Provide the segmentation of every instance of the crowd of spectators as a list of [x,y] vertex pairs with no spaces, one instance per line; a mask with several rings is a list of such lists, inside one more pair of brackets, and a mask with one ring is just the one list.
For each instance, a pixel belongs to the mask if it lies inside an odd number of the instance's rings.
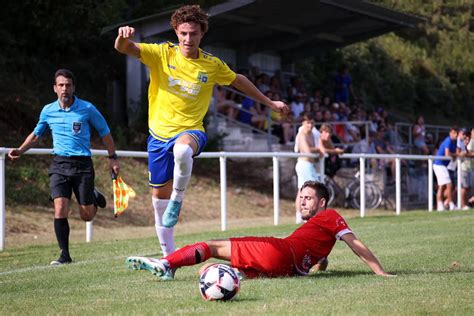
[[[400,136],[395,129],[386,110],[382,106],[369,110],[356,95],[352,86],[352,79],[347,67],[343,66],[333,78],[332,89],[328,91],[320,88],[309,90],[307,83],[297,76],[293,76],[288,80],[284,80],[281,72],[277,71],[271,75],[260,71],[256,66],[249,71],[239,71],[250,79],[260,91],[273,100],[283,100],[289,105],[291,110],[289,114],[283,114],[272,111],[249,98],[227,89],[217,87],[214,96],[216,103],[217,111],[231,118],[252,126],[256,129],[266,131],[270,127],[273,134],[278,135],[281,144],[293,147],[297,133],[303,121],[312,118],[316,130],[321,127],[330,128],[332,132],[331,142],[347,153],[373,153],[384,154],[407,153],[409,148],[414,154],[438,155],[444,138],[435,140],[432,134],[427,133],[423,116],[418,116],[411,127],[412,144],[403,144]],[[395,173],[395,159],[369,159],[369,163],[372,168],[387,170],[388,182],[393,182]],[[463,156],[468,154],[474,156],[474,148],[469,151],[462,144],[470,144],[470,133],[461,129],[459,134],[456,155]],[[463,179],[463,207],[474,201],[467,198],[468,194],[464,189],[474,185],[474,163],[463,163],[463,170],[470,169],[469,180]],[[445,205],[446,209],[453,206]]]
[[307,83],[297,76],[293,76],[289,80],[285,80],[279,70],[270,76],[254,67],[249,71],[239,71],[250,79],[255,85],[260,90],[271,99],[284,101],[291,107],[291,112],[287,115],[274,112],[247,97],[238,94],[218,87],[216,91],[217,110],[231,118],[252,126],[257,129],[268,130],[270,116],[272,133],[278,136],[281,144],[293,146],[295,139],[296,133],[304,115],[309,115],[314,119],[315,125],[318,128],[325,123],[330,125],[333,131],[332,138],[333,143],[343,147],[345,152],[366,153],[391,153],[398,149],[400,142],[389,121],[387,113],[381,106],[374,110],[367,110],[363,103],[354,93],[351,76],[347,67],[343,66],[334,78],[331,91],[326,91],[319,88],[308,90]]

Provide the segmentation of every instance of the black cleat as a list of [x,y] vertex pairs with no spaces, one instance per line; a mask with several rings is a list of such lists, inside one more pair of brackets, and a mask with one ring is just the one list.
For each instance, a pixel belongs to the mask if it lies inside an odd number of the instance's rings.
[[105,208],[107,204],[105,196],[99,191],[95,188],[94,189],[94,194],[96,207],[97,206],[101,208]]
[[65,256],[61,255],[59,258],[50,262],[50,265],[59,265],[68,264],[72,262],[72,260],[70,256]]

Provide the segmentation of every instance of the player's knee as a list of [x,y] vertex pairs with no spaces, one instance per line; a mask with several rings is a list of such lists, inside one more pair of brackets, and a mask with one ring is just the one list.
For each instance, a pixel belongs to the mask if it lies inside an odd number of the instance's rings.
[[185,144],[176,144],[173,149],[175,164],[180,167],[183,171],[184,172],[190,171],[189,169],[191,168],[193,151],[191,147],[189,145]]
[[193,149],[189,145],[185,144],[176,144],[173,148],[173,152],[175,160],[175,161],[179,162],[183,161],[187,161],[192,158],[193,153]]
[[83,221],[91,221],[94,219],[96,212],[96,208],[95,206],[92,206],[88,207],[81,207],[80,212],[80,216]]

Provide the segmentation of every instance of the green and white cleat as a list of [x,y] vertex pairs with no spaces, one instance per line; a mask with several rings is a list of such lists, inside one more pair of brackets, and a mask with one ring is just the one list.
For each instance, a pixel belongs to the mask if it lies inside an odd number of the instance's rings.
[[[163,277],[170,269],[165,266],[161,261],[156,259],[143,257],[129,257],[126,259],[126,263],[129,269],[136,270],[146,270],[159,277]],[[174,272],[173,275],[174,277]]]
[[175,273],[177,269],[176,268],[172,269],[168,268],[164,274],[159,278],[164,281],[169,281],[174,280]]

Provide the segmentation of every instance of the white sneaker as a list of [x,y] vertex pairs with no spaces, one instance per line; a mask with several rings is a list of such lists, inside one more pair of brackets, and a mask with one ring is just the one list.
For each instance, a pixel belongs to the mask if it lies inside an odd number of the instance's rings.
[[466,205],[467,206],[462,207],[461,210],[469,210],[470,208],[470,207]]
[[456,210],[456,207],[454,203],[453,202],[449,202],[449,210],[451,211]]
[[443,202],[437,202],[437,211],[441,212],[446,210],[445,209]]

